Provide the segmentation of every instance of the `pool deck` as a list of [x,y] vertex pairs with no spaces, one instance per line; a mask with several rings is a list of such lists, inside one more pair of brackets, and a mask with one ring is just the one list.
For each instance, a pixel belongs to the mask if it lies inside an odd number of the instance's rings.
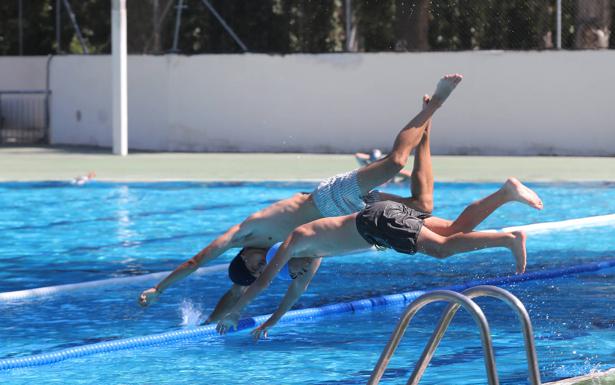
[[579,377],[572,378],[555,382],[545,383],[542,385],[615,385],[615,369],[611,369],[604,372],[594,373]]
[[[68,180],[91,171],[97,172],[97,180],[125,182],[140,181],[313,181],[356,168],[357,164],[352,155],[306,154],[291,153],[285,154],[247,153],[160,153],[136,152],[124,157],[111,155],[109,149],[72,147],[47,147],[0,147],[0,181],[25,181]],[[539,182],[579,182],[600,181],[615,182],[615,158],[599,157],[525,157],[477,156],[433,156],[433,168],[436,181],[461,182],[501,182],[509,176],[515,176],[524,181]],[[587,385],[592,384],[615,385],[615,368],[605,372],[549,383],[549,385]]]
[[[0,181],[23,181],[68,180],[95,170],[98,180],[127,182],[132,181],[282,181],[317,180],[358,167],[352,155],[345,154],[309,154],[287,153],[280,154],[258,153],[158,153],[136,152],[124,157],[111,155],[109,149],[71,147],[0,147]],[[603,157],[513,157],[491,156],[433,156],[433,168],[436,181],[491,182],[501,182],[509,176],[515,176],[524,181],[547,181],[551,182],[568,181],[615,181],[615,158]],[[412,164],[411,158],[408,163],[410,168]]]

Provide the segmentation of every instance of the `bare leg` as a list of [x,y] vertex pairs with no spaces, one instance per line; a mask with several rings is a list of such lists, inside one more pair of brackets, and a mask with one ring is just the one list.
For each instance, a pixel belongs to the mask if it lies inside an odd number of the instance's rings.
[[523,185],[520,181],[515,178],[509,178],[500,189],[490,195],[471,204],[452,222],[435,217],[427,218],[424,225],[431,230],[443,236],[448,236],[457,233],[471,231],[499,207],[511,201],[517,201],[539,210],[543,208],[543,203],[535,192]]
[[[391,200],[399,202],[419,211],[431,213],[433,209],[433,185],[434,181],[432,168],[430,148],[430,143],[431,117],[426,124],[423,136],[415,151],[413,170],[412,172],[407,172],[407,175],[410,179],[411,196],[408,198],[404,198],[394,195],[381,192],[381,200]],[[430,96],[426,95],[423,98],[423,108],[426,108],[430,100]],[[405,171],[407,171],[402,169],[398,175]]]
[[443,259],[455,254],[487,248],[502,247],[508,248],[514,254],[516,265],[516,273],[522,273],[525,271],[526,263],[526,235],[522,232],[493,233],[489,232],[480,232],[460,233],[446,237],[441,236],[425,227],[423,227],[418,238],[418,247],[419,251],[434,257]]
[[[426,126],[422,139],[415,151],[414,163],[411,178],[411,198],[409,198],[408,206],[424,212],[431,213],[433,209],[433,201],[434,181],[431,158],[430,143],[431,119],[429,119]],[[428,105],[430,99],[428,95],[423,96],[424,108]]]
[[365,195],[374,188],[383,184],[394,177],[405,165],[409,156],[412,151],[420,142],[427,124],[435,112],[443,103],[457,85],[462,79],[461,75],[456,74],[452,75],[447,75],[440,80],[430,103],[423,109],[400,131],[395,140],[392,151],[385,157],[359,169],[357,177],[361,193]]

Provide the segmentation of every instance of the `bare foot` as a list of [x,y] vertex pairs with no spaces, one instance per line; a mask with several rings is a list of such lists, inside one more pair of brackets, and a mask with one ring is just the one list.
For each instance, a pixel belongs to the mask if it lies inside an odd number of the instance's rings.
[[532,190],[527,187],[521,183],[518,179],[512,177],[507,179],[502,188],[508,195],[509,193],[510,200],[514,200],[528,205],[539,210],[543,210],[543,203],[537,194]]
[[526,252],[526,236],[524,232],[520,231],[516,231],[511,233],[513,236],[512,243],[510,248],[515,258],[516,264],[516,274],[525,273],[527,255]]
[[431,98],[434,103],[438,106],[442,105],[452,92],[455,88],[461,81],[463,77],[461,74],[449,74],[441,78],[437,85],[436,90]]

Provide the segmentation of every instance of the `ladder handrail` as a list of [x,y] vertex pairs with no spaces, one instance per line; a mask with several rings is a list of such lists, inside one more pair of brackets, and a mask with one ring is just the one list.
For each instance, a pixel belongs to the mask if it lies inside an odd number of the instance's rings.
[[[472,299],[479,297],[487,296],[501,300],[515,310],[522,325],[522,330],[524,337],[530,380],[533,385],[541,385],[540,372],[538,366],[532,327],[528,312],[522,302],[510,292],[495,286],[481,285],[465,290],[462,294]],[[450,323],[459,308],[459,304],[450,304],[444,311],[440,321],[433,333],[407,383],[409,385],[417,385],[432,358],[435,351]]]
[[462,306],[470,313],[479,327],[485,359],[485,366],[489,383],[491,385],[499,385],[490,332],[486,318],[479,306],[466,296],[450,290],[437,290],[422,295],[410,304],[400,319],[378,361],[368,381],[368,385],[375,385],[379,383],[390,360],[406,330],[410,321],[419,310],[425,306],[433,302],[444,301],[451,302],[459,307]]

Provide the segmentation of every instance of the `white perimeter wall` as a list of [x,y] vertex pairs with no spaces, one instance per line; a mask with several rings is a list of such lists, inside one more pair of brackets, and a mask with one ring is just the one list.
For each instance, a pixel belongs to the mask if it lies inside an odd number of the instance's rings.
[[[439,154],[532,154],[615,155],[615,51],[546,52],[480,52],[424,53],[337,54],[270,56],[266,55],[130,56],[128,61],[129,97],[129,148],[168,151],[255,151],[350,152],[375,147],[389,150],[396,133],[419,109],[421,95],[432,92],[438,78],[444,73],[457,72],[464,74],[464,81],[434,119],[432,142],[433,152]],[[51,111],[51,143],[111,146],[111,62],[108,56],[66,56],[53,58],[51,69],[52,106]]]
[[0,56],[0,91],[7,90],[43,90],[46,86],[46,67],[47,57],[4,57]]

